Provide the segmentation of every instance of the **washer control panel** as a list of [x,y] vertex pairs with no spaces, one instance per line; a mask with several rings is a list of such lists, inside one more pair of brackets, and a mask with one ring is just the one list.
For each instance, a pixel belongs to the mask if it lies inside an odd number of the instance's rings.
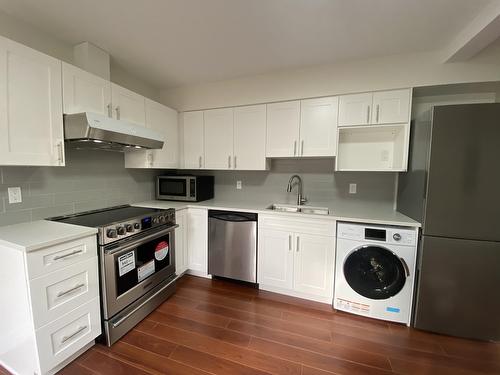
[[410,246],[416,245],[418,232],[417,228],[413,228],[394,226],[387,226],[352,223],[339,222],[337,225],[337,238],[341,238],[362,241],[369,241]]

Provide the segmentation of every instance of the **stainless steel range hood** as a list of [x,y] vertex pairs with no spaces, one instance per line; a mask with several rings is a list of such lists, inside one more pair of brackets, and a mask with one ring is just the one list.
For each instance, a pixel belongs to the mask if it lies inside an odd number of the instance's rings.
[[74,114],[64,114],[64,124],[65,140],[73,147],[79,149],[96,149],[112,151],[123,151],[131,149],[162,149],[164,140],[161,134],[148,128],[121,120],[116,120],[103,115],[90,112],[85,112]]

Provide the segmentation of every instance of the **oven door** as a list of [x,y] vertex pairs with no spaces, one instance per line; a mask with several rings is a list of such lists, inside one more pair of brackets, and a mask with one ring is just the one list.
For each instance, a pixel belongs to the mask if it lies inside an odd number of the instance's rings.
[[109,249],[101,247],[102,271],[103,310],[104,318],[108,319],[136,300],[170,276],[175,275],[175,230],[177,225],[124,243],[117,247]]
[[157,179],[157,199],[176,200],[183,201],[187,201],[192,200],[191,196],[194,191],[194,185],[193,183],[194,179],[187,177],[174,177],[170,176],[166,177],[159,176]]

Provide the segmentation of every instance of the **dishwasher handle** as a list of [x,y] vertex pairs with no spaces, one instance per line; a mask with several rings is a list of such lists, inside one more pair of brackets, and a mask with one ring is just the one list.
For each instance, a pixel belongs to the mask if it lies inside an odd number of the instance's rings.
[[218,220],[232,222],[242,222],[257,221],[257,214],[255,213],[237,212],[229,211],[209,210],[208,215],[209,218],[213,218]]

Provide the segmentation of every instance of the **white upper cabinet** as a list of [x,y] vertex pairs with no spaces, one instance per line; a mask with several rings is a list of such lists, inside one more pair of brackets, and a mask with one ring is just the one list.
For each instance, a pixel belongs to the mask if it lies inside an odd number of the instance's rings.
[[399,123],[408,122],[410,113],[409,112],[411,96],[409,89],[404,89],[402,90],[398,90],[375,92],[373,95],[373,107],[374,113],[372,122],[376,124],[380,124]]
[[339,101],[339,115],[338,126],[364,125],[371,124],[373,95],[372,93],[363,93],[361,94],[341,95]]
[[253,106],[239,107],[234,109],[234,148],[233,169],[242,170],[265,170],[267,166],[266,159],[266,105],[257,105]]
[[102,78],[87,72],[79,68],[63,62],[62,64],[63,74],[63,95],[64,113],[68,114],[84,112],[88,111],[97,113],[111,117],[112,106],[111,99],[111,83]]
[[383,124],[402,123],[409,122],[411,94],[411,89],[403,89],[399,90],[381,91],[380,92],[346,95],[340,96],[339,111],[339,126],[348,126],[378,124]]
[[337,131],[338,109],[339,102],[338,97],[327,97],[329,98],[310,99],[301,101],[300,142],[300,149],[297,156],[335,156],[336,152],[336,137]]
[[146,121],[145,108],[145,98],[140,95],[113,83],[111,83],[112,100],[113,106],[112,113],[112,117],[119,120],[123,120],[145,126]]
[[61,62],[56,59],[0,36],[0,165],[22,165],[61,166],[65,165],[64,156],[64,149],[62,101]]
[[177,168],[179,164],[179,147],[178,116],[177,111],[146,98],[146,127],[153,129],[163,135],[164,143],[162,150],[130,150],[125,153],[125,168]]
[[204,118],[203,111],[195,111],[191,112],[186,112],[182,113],[180,118],[182,135],[182,149],[183,168],[188,169],[199,169],[204,168]]
[[206,169],[232,169],[233,164],[233,132],[234,112],[233,108],[224,108],[204,111],[204,136],[205,166]]
[[273,103],[267,105],[267,134],[266,157],[292,157],[298,155],[300,119],[300,101],[288,101],[290,102]]

